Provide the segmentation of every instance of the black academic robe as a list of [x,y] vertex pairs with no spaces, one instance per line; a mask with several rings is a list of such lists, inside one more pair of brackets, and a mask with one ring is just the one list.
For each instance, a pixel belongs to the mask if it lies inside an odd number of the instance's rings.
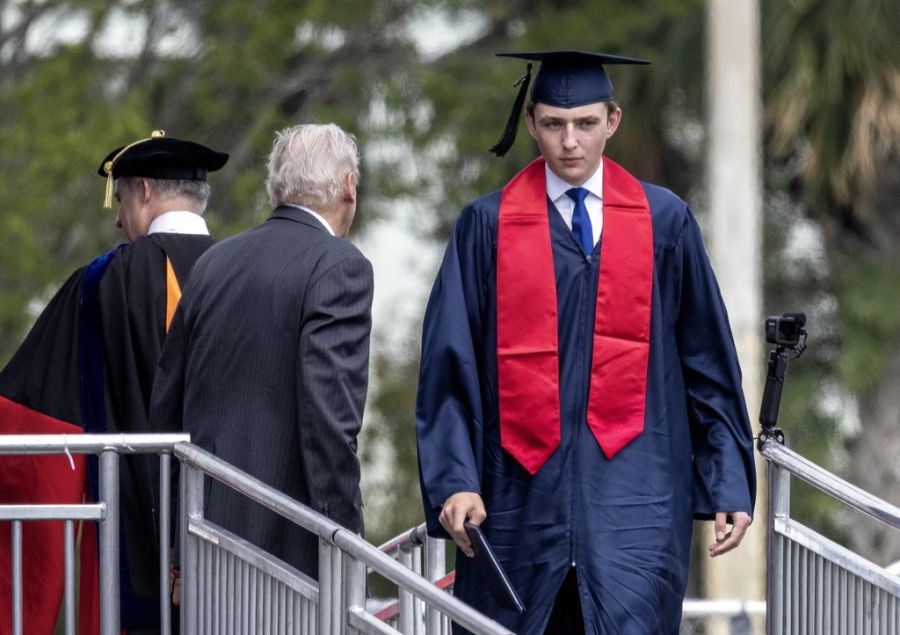
[[[543,633],[558,590],[568,572],[574,566],[587,633],[677,634],[687,578],[693,518],[711,519],[717,511],[753,511],[755,486],[751,431],[741,388],[741,376],[723,302],[704,249],[698,225],[685,203],[663,188],[642,183],[651,210],[654,246],[651,332],[644,432],[611,459],[606,459],[586,423],[601,240],[588,261],[555,207],[547,200],[558,307],[561,441],[554,453],[533,477],[501,448],[497,392],[496,255],[500,191],[476,200],[465,208],[457,222],[430,297],[425,317],[416,419],[421,483],[429,534],[447,537],[437,520],[444,500],[458,491],[480,492],[488,515],[482,527],[527,609],[523,616],[497,605],[469,559],[458,552],[455,595],[520,634]],[[522,262],[522,275],[530,275],[529,263]]]
[[[166,332],[167,291],[166,258],[170,261],[179,287],[184,284],[195,260],[214,242],[209,236],[157,233],[116,248],[74,273],[52,299],[12,359],[0,373],[0,433],[148,432],[149,393]],[[124,629],[158,625],[158,543],[155,510],[157,464],[155,457],[127,456],[120,463],[120,494],[122,529],[122,622]],[[74,471],[65,456],[49,457],[0,457],[0,497],[3,502],[36,503],[80,502],[82,496],[96,497],[95,458],[86,462],[75,456]],[[26,632],[50,632],[42,626],[53,623],[62,593],[62,523],[25,523]],[[10,549],[6,527],[0,539],[0,597],[8,597]],[[97,582],[91,571],[82,571],[82,595],[91,593],[90,585]],[[6,602],[0,612],[9,610]]]

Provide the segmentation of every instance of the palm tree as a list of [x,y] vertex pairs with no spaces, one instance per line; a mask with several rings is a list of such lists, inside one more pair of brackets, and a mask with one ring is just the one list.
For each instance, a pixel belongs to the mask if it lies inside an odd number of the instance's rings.
[[[900,418],[900,399],[895,380],[900,369],[900,321],[896,309],[896,291],[900,282],[900,262],[895,258],[900,242],[900,58],[900,12],[891,0],[767,0],[764,5],[763,37],[769,155],[781,174],[788,173],[803,212],[821,226],[825,256],[823,281],[836,303],[838,343],[835,361],[842,387],[858,402],[860,430],[850,445],[850,479],[864,488],[896,503],[900,476],[900,437],[895,429]],[[850,536],[857,550],[883,565],[900,557],[900,537],[873,522],[853,523]]]

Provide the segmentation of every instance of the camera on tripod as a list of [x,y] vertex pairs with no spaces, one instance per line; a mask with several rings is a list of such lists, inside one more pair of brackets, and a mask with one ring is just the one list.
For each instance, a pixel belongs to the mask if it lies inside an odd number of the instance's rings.
[[799,357],[806,348],[807,332],[804,328],[806,321],[805,313],[785,313],[781,316],[768,316],[765,321],[766,341],[776,347],[770,351],[765,386],[763,393],[759,419],[762,427],[757,438],[759,447],[772,438],[779,443],[784,443],[784,433],[776,426],[785,376],[789,359]]
[[766,318],[765,326],[766,342],[782,347],[794,349],[805,348],[805,342],[807,333],[805,329],[806,317],[804,313],[785,313],[781,316],[770,316]]

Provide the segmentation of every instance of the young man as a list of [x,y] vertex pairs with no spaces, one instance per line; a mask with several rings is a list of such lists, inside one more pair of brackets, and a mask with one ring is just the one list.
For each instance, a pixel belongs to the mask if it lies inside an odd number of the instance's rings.
[[[229,156],[193,142],[168,137],[156,130],[150,137],[113,150],[99,165],[98,173],[108,181],[106,207],[112,207],[113,192],[119,203],[116,222],[129,241],[76,271],[52,299],[12,359],[0,373],[0,431],[7,433],[59,433],[148,432],[149,397],[156,367],[172,314],[194,261],[213,244],[203,217],[209,195],[207,173],[223,167]],[[155,510],[158,464],[148,456],[123,457],[120,475],[122,515],[122,627],[132,632],[159,627],[158,556]],[[78,471],[71,470],[66,457],[4,457],[0,463],[0,489],[4,502],[33,503],[80,503],[83,494],[96,499],[96,470],[86,479],[84,461],[77,460]],[[62,522],[32,522],[24,527],[25,579],[41,581],[26,587],[26,632],[52,632],[63,588],[62,551]],[[81,592],[83,629],[94,617],[96,571],[87,563],[96,544],[88,537],[82,539]],[[9,563],[9,539],[0,539],[0,562]],[[0,612],[9,610],[10,602],[0,602]],[[10,598],[6,588],[0,588],[0,598]]]
[[[160,362],[152,399],[151,420],[156,428],[189,431],[194,443],[354,531],[362,532],[362,506],[356,449],[366,395],[373,281],[372,265],[345,237],[355,216],[359,161],[355,139],[336,125],[298,125],[278,133],[269,161],[267,189],[275,211],[264,223],[215,245],[197,263],[178,310]],[[205,500],[207,518],[317,579],[318,537],[220,484],[212,483]]]
[[[740,383],[740,372],[725,311],[695,220],[684,202],[663,188],[640,182],[602,154],[622,118],[603,64],[645,62],[616,56],[568,51],[509,55],[541,61],[525,121],[542,154],[502,189],[469,203],[457,221],[426,310],[417,412],[419,463],[427,523],[432,536],[451,536],[467,556],[472,554],[463,523],[480,524],[527,609],[524,616],[497,604],[467,557],[457,558],[456,594],[518,633],[677,633],[687,577],[692,518],[716,519],[717,542],[709,548],[713,557],[736,547],[751,521],[755,492],[751,433]],[[494,150],[502,155],[511,145],[530,76],[531,64],[502,142]]]

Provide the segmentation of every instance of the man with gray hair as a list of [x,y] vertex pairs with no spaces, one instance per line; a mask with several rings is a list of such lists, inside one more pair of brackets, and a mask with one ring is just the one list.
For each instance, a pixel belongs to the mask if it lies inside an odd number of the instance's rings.
[[[359,158],[355,139],[335,125],[300,125],[279,132],[269,159],[267,189],[275,210],[265,222],[214,246],[197,262],[178,309],[159,366],[152,399],[151,422],[160,430],[183,430],[191,434],[193,442],[355,532],[363,531],[357,443],[366,395],[373,278],[371,263],[345,238],[356,211]],[[318,538],[213,481],[205,501],[205,517],[289,563],[312,578],[317,578]]]

